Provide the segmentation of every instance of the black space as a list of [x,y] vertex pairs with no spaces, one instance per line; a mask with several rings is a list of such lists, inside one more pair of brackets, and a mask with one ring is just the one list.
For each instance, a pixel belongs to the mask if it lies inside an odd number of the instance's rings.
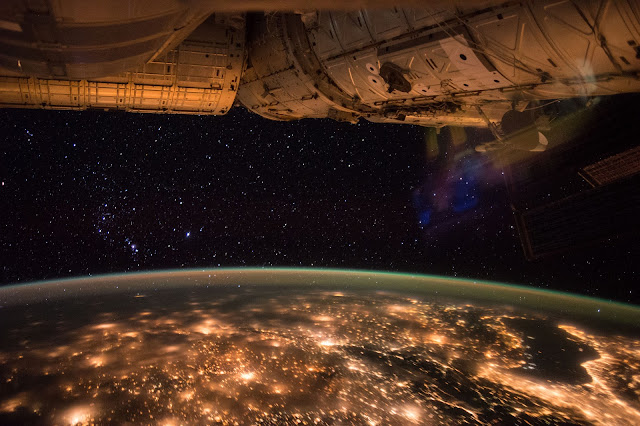
[[[425,160],[425,130],[419,127],[362,123],[356,125],[325,120],[307,120],[285,123],[268,121],[236,107],[223,117],[126,114],[100,111],[66,112],[15,110],[0,110],[0,265],[1,284],[139,270],[244,266],[291,266],[351,268],[426,273],[517,283],[580,293],[639,304],[640,300],[633,286],[639,281],[636,264],[640,251],[634,239],[612,239],[590,247],[529,262],[523,256],[500,170],[484,163],[480,154],[466,154],[473,166],[453,168],[451,160],[432,164]],[[478,205],[466,205],[461,213],[445,207],[420,227],[420,193],[451,186],[451,181],[470,182],[474,189],[462,195],[473,198]]]

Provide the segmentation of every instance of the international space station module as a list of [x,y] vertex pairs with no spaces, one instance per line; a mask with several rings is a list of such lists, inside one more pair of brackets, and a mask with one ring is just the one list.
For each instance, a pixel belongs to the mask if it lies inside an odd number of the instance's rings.
[[[502,118],[510,111],[521,112],[542,101],[640,92],[640,2],[633,0],[426,1],[393,8],[394,3],[374,0],[357,2],[358,9],[337,11],[346,4],[325,0],[316,3],[289,0],[282,3],[258,0],[246,2],[190,0],[113,0],[102,2],[71,0],[5,0],[0,3],[0,103],[1,107],[71,110],[98,109],[153,113],[220,115],[226,113],[237,104],[270,120],[328,118],[353,122],[362,119],[385,123],[406,123],[430,127],[455,126],[488,127],[499,135]],[[261,7],[272,11],[252,11]]]

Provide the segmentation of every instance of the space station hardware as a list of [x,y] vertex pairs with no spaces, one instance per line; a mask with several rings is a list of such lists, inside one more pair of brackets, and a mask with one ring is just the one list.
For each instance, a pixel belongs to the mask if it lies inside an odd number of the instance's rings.
[[633,0],[576,1],[428,1],[419,8],[381,7],[382,1],[360,1],[361,10],[308,11],[300,0],[285,2],[290,11],[246,12],[251,9],[280,3],[253,1],[241,7],[245,12],[234,12],[235,5],[227,1],[123,0],[104,2],[69,0],[4,0],[0,5],[0,106],[4,107],[81,110],[90,108],[144,112],[223,115],[236,103],[268,119],[331,118],[352,123],[362,118],[375,122],[414,124],[433,127],[452,126],[490,127],[499,143],[505,114],[517,124],[531,114],[521,114],[548,100],[640,92],[640,2]]
[[61,0],[51,2],[3,1],[0,7],[0,104],[5,107],[81,110],[89,108],[143,112],[222,115],[231,108],[235,100],[246,55],[244,14],[213,14],[204,8],[189,8],[181,1],[112,1],[104,2]]

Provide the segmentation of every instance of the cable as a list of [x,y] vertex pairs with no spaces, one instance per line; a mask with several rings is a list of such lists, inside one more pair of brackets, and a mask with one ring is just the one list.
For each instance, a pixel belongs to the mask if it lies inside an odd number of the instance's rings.
[[523,111],[529,111],[538,109],[543,108],[547,106],[561,101],[561,99],[556,99],[545,104],[534,107],[528,108],[523,109]]

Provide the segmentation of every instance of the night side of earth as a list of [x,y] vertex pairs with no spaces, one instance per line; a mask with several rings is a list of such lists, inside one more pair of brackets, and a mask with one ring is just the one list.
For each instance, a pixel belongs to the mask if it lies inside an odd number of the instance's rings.
[[38,423],[57,424],[375,424],[638,424],[640,420],[640,340],[638,336],[640,308],[591,298],[509,285],[421,275],[321,269],[224,269],[166,271],[42,282],[0,288],[0,340],[0,424]]

